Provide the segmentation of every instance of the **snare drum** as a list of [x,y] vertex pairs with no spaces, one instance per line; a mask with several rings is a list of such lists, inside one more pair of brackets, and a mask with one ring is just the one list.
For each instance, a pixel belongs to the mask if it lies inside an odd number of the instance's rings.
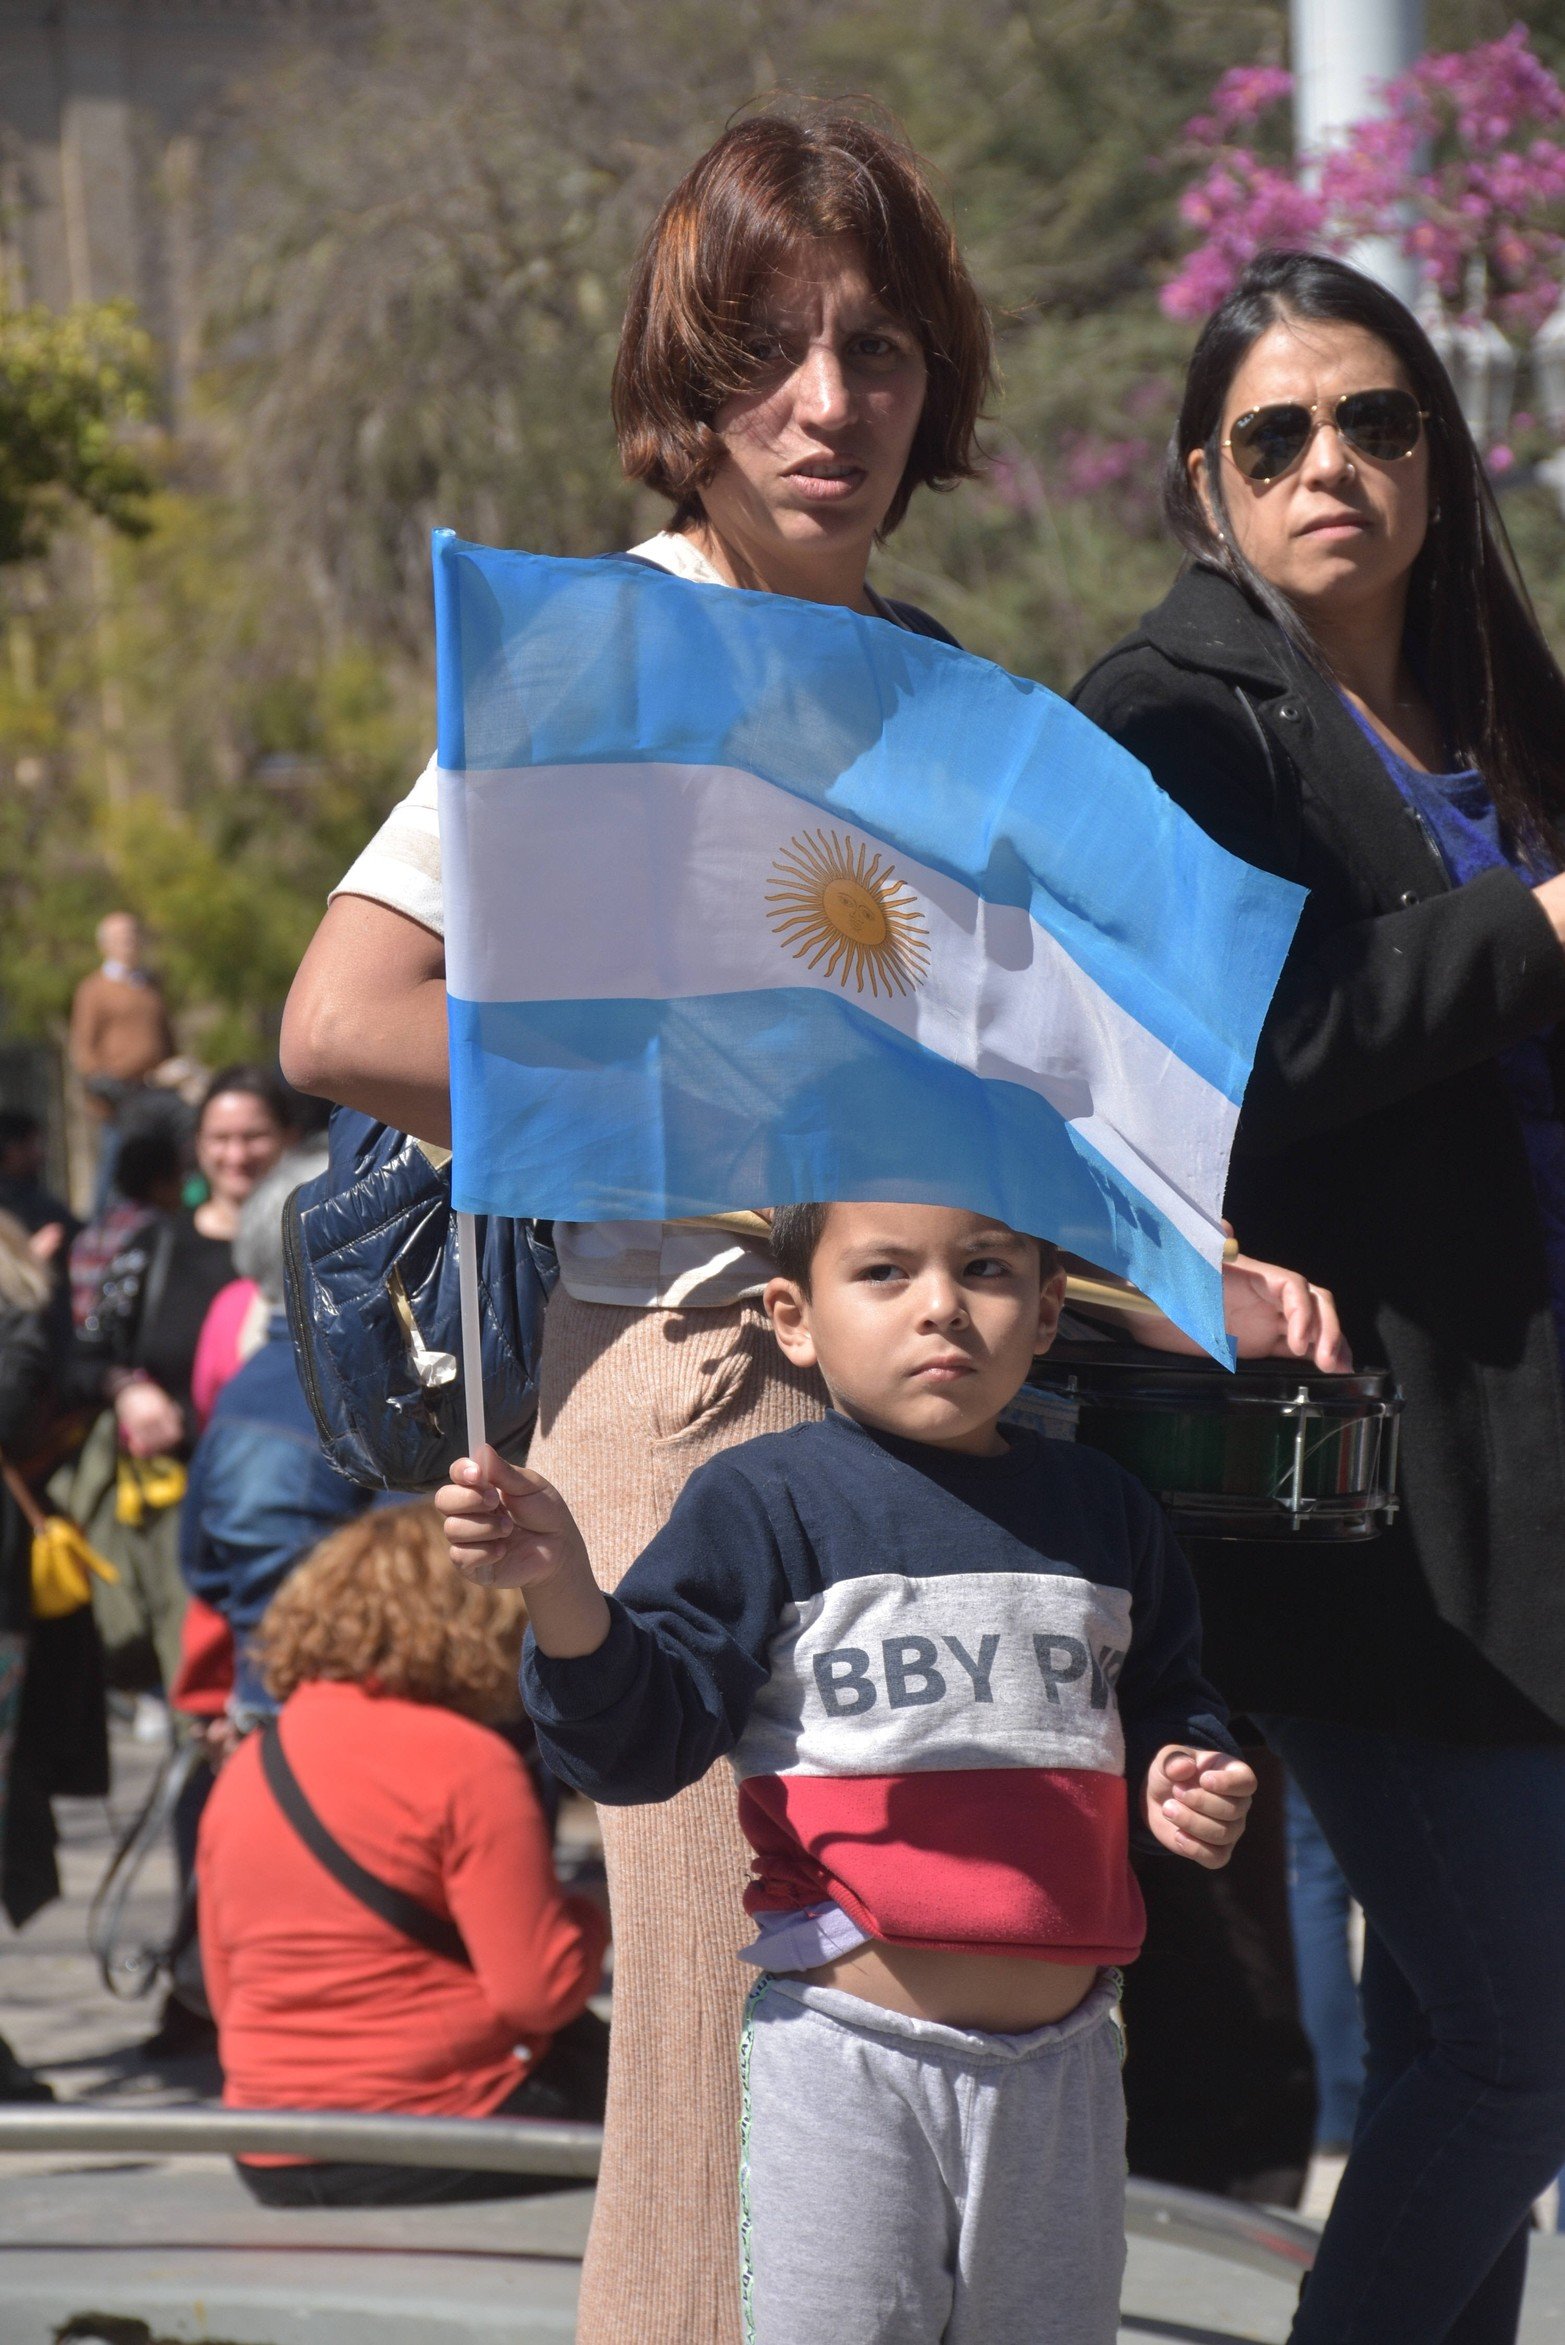
[[1177,1532],[1185,1536],[1239,1540],[1364,1540],[1380,1534],[1397,1511],[1396,1472],[1401,1396],[1384,1373],[1323,1374],[1289,1362],[1249,1362],[1233,1374],[1203,1360],[1048,1357],[1037,1364],[1006,1416],[1050,1436],[1075,1439],[1103,1450],[1139,1478],[1163,1503]]

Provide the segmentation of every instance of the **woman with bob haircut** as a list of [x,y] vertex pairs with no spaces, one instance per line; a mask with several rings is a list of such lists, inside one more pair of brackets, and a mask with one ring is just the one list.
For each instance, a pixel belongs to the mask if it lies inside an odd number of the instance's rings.
[[[919,488],[945,489],[976,471],[975,427],[993,374],[989,321],[919,159],[896,130],[848,106],[815,105],[739,121],[698,160],[658,212],[633,271],[614,379],[614,411],[625,470],[669,501],[669,524],[633,552],[685,579],[840,605],[925,635],[944,636],[934,619],[875,591],[867,565]],[[735,1951],[734,1902],[749,1869],[729,1792],[710,1778],[664,1806],[602,1812],[617,1949],[606,2143],[581,2295],[580,2345],[737,2345],[737,2043],[747,1977]],[[822,1412],[825,1388],[782,1360],[759,1302],[772,1267],[763,1224],[745,1212],[702,1222],[555,1224],[561,1280],[549,1306],[532,1462],[567,1496],[609,1589],[666,1519],[687,1476],[718,1450]],[[433,1140],[449,1137],[449,1106],[438,828],[433,764],[342,881],[297,975],[284,1018],[283,1060],[291,1081]],[[1302,1281],[1267,1273],[1259,1349],[1313,1345],[1321,1309]]]
[[1265,1030],[1239,1128],[1227,1207],[1249,1242],[1334,1288],[1355,1355],[1388,1364],[1406,1397],[1398,1520],[1372,1548],[1196,1548],[1210,1671],[1233,1704],[1253,1714],[1301,1787],[1368,1919],[1362,1984],[1369,2062],[1353,2149],[1292,2334],[1297,2345],[1510,2345],[1522,2304],[1530,2204],[1565,2163],[1565,1579],[1565,1415],[1560,1367],[1565,1317],[1565,683],[1541,636],[1448,376],[1413,316],[1381,286],[1335,259],[1271,252],[1255,261],[1200,335],[1169,455],[1165,510],[1188,563],[1167,598],[1083,680],[1076,697],[1222,845],[1311,891]]
[[[608,1926],[592,1901],[562,1894],[554,1871],[549,1822],[515,1746],[492,1728],[520,1718],[517,1673],[526,1612],[516,1596],[471,1585],[453,1574],[433,1507],[409,1505],[374,1510],[326,1538],[273,1598],[254,1642],[267,1687],[283,1706],[276,1728],[288,1766],[316,1817],[349,1857],[458,1938],[442,1953],[371,1910],[330,1874],[283,1811],[264,1767],[261,1735],[248,1736],[222,1770],[201,1820],[199,1859],[202,1967],[218,2025],[226,2101],[240,2107],[591,2119],[601,2116],[607,2031],[585,2005],[598,1986]],[[384,2204],[519,2195],[534,2187],[530,2177],[254,2158],[239,2167],[252,2194],[268,2205]]]
[[[976,469],[975,426],[992,377],[989,321],[917,156],[896,132],[856,110],[827,106],[739,121],[698,160],[658,212],[633,272],[612,392],[623,464],[672,506],[668,527],[633,551],[679,577],[846,606],[927,635],[943,633],[925,614],[882,599],[866,577],[870,556],[921,486],[950,486]],[[748,1870],[728,1791],[711,1779],[664,1807],[602,1813],[617,1945],[611,2072],[603,2169],[583,2277],[579,2335],[584,2345],[733,2345],[739,2336],[736,2045],[747,1978],[735,1952],[734,1901]],[[688,1475],[718,1449],[821,1412],[825,1393],[777,1352],[758,1301],[772,1267],[760,1234],[715,1223],[555,1225],[562,1274],[548,1314],[534,1463],[570,1495],[610,1588],[659,1527]],[[301,967],[284,1018],[283,1059],[291,1081],[438,1141],[449,1136],[442,902],[433,764],[342,881]]]

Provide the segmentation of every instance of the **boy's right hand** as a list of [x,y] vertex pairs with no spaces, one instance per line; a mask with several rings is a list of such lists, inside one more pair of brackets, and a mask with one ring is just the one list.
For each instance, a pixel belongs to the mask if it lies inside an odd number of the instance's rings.
[[593,1578],[586,1547],[572,1514],[558,1491],[536,1472],[506,1464],[492,1446],[484,1444],[476,1459],[459,1459],[452,1468],[453,1480],[436,1493],[455,1567],[476,1584],[524,1589],[532,1631],[540,1651],[556,1659],[583,1658],[597,1651],[609,1633],[612,1616]]
[[507,1464],[493,1447],[485,1443],[475,1459],[462,1458],[452,1465],[452,1481],[438,1489],[435,1498],[456,1569],[479,1585],[528,1589],[578,1570],[590,1578],[590,1568],[582,1536],[563,1498],[539,1473]]

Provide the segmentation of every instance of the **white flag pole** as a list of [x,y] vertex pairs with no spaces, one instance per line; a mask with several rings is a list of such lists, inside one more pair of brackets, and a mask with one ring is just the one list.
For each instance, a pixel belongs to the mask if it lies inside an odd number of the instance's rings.
[[462,1345],[462,1371],[466,1412],[468,1456],[475,1457],[486,1438],[478,1282],[478,1250],[474,1214],[457,1210],[457,1226],[460,1312]]

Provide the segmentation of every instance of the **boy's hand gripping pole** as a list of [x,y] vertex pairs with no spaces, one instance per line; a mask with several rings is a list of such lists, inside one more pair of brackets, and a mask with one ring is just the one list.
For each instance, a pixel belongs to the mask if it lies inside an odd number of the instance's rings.
[[462,1352],[462,1376],[465,1400],[468,1456],[475,1458],[486,1439],[478,1279],[478,1250],[474,1214],[459,1210],[456,1215]]

